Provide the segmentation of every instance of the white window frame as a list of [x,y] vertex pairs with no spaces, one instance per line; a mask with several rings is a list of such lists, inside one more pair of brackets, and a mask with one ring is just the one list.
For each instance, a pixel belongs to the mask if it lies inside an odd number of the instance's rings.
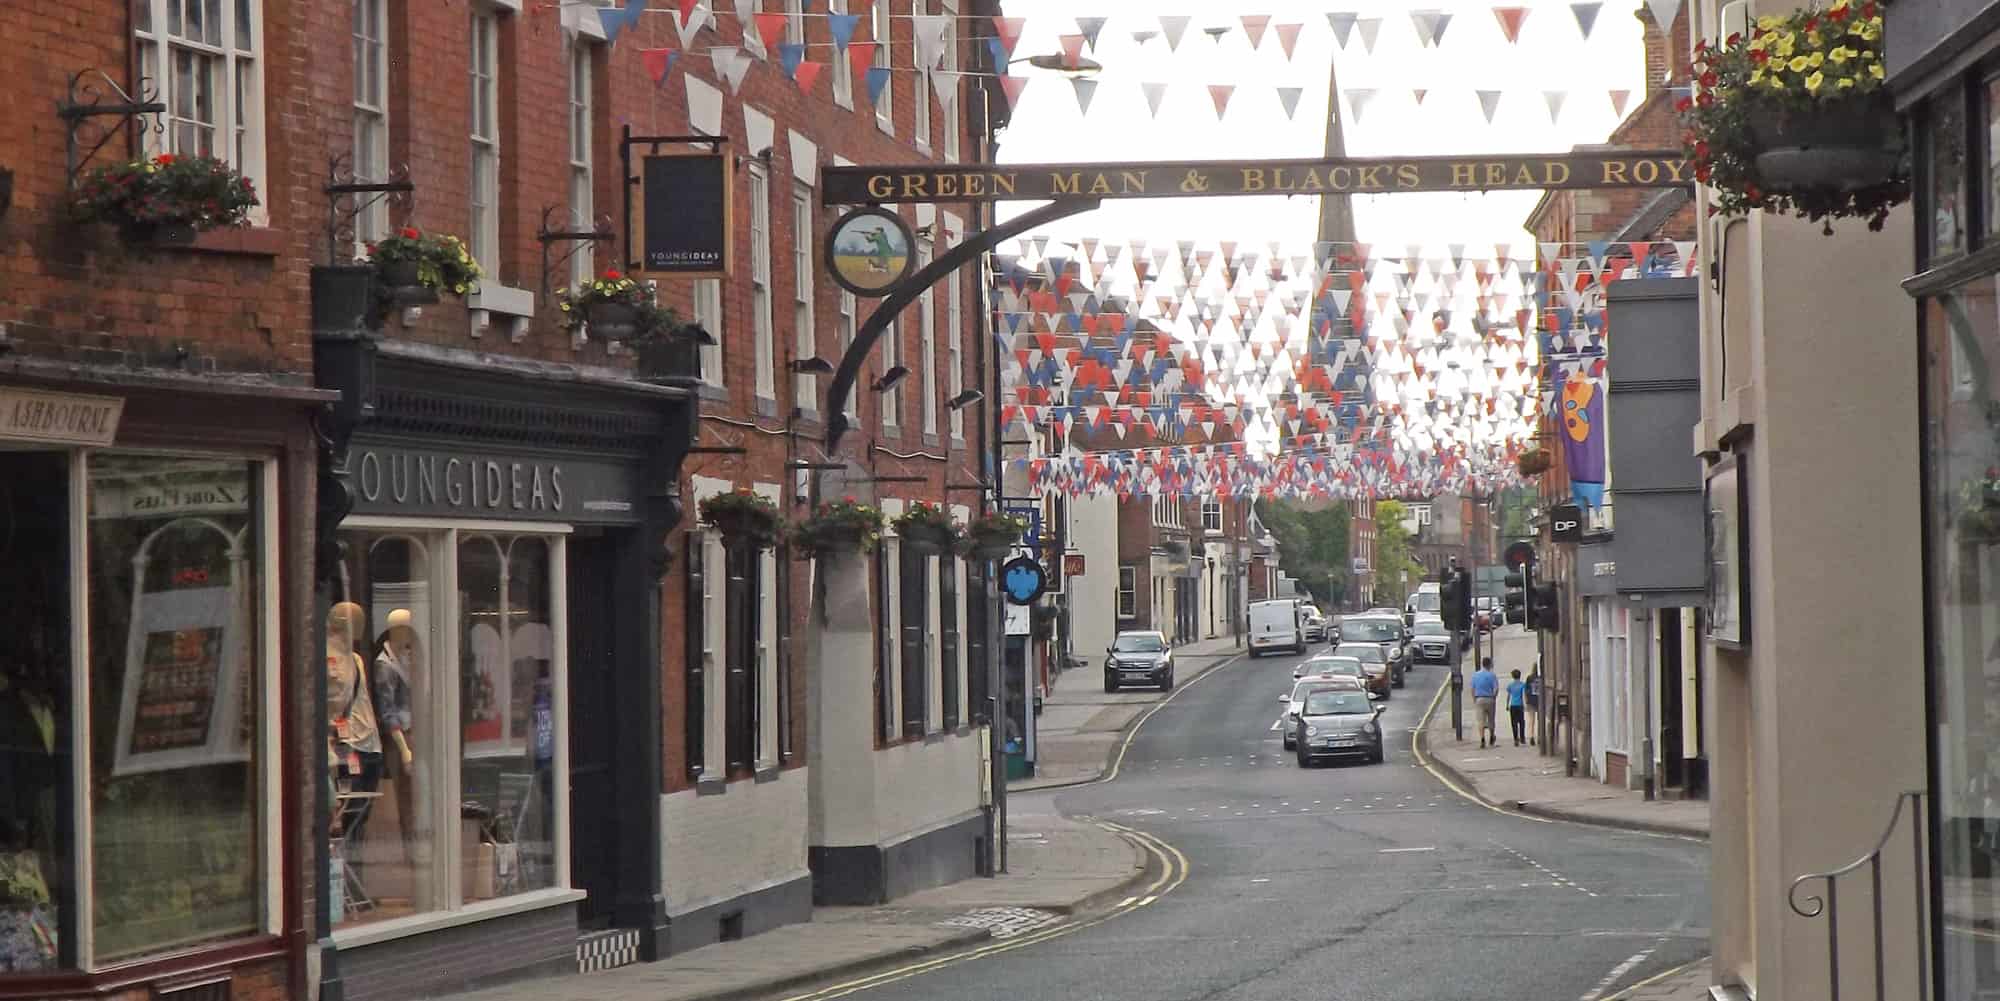
[[[926,287],[920,294],[918,300],[920,332],[920,360],[923,391],[922,416],[922,428],[924,435],[935,436],[938,431],[938,376],[936,314],[933,287]],[[916,269],[920,271],[932,262],[934,251],[932,241],[923,238],[919,242]]]
[[954,0],[945,0],[943,10],[948,19],[944,37],[942,86],[951,88],[952,98],[942,102],[944,136],[941,145],[943,156],[949,162],[958,162],[962,156],[959,100],[964,96],[964,88],[958,72],[960,68],[958,6]]
[[468,243],[473,255],[488,275],[497,274],[500,252],[499,228],[501,215],[499,184],[501,148],[499,98],[499,13],[490,7],[474,6],[470,13],[470,46],[468,56],[471,168],[467,189],[469,217]]
[[722,343],[724,338],[725,320],[721,279],[702,279],[694,282],[692,296],[694,318],[711,336],[713,342],[700,345],[701,378],[703,382],[718,389],[725,386]]
[[[258,506],[250,530],[262,529],[256,541],[259,565],[256,610],[258,633],[255,668],[258,678],[257,786],[257,850],[260,860],[260,930],[268,936],[283,933],[282,792],[285,775],[280,744],[282,636],[280,617],[279,475],[277,461],[236,454],[180,449],[120,449],[119,454],[153,454],[176,457],[212,457],[251,465],[259,487]],[[92,451],[64,450],[68,467],[68,581],[70,680],[70,770],[72,844],[68,846],[75,879],[70,890],[75,911],[78,967],[84,973],[134,962],[135,957],[121,957],[103,964],[94,957],[94,814],[90,784],[94,772],[89,601],[89,461]]]
[[[837,332],[838,357],[844,358],[857,336],[858,324],[858,302],[855,294],[843,289],[840,294]],[[861,387],[858,383],[848,395],[844,403],[846,417],[853,419],[858,418],[857,402]]]
[[[144,152],[149,156],[162,154],[193,155],[205,152],[199,143],[187,141],[175,123],[184,119],[211,132],[207,152],[223,160],[251,181],[261,198],[268,198],[263,66],[262,0],[245,0],[251,24],[239,25],[237,3],[220,3],[216,41],[169,34],[168,12],[177,0],[136,0],[134,15],[134,52],[138,75],[155,88],[157,98],[168,110],[158,118],[166,130],[140,129]],[[185,94],[167,67],[176,51],[185,51],[192,57],[219,60],[219,79],[209,80],[213,106],[209,121],[184,117],[196,95]],[[267,207],[261,203],[249,212],[252,223],[268,223]]]
[[[930,106],[930,67],[923,65],[915,65],[913,76],[913,138],[919,150],[928,153],[932,145]],[[929,14],[929,0],[912,0],[912,24],[916,24],[915,17]],[[914,55],[914,45],[913,41],[913,64],[920,61]],[[886,4],[889,0],[877,0]]]
[[[795,358],[802,360],[818,356],[814,321],[815,289],[813,271],[813,189],[804,183],[794,183],[792,200],[794,318]],[[819,406],[817,378],[809,374],[797,374],[795,378],[794,405],[808,412],[817,412]]]
[[[834,52],[830,69],[833,73],[833,97],[836,104],[840,107],[851,110],[853,106],[853,68],[851,57],[845,47],[839,47]],[[848,10],[848,0],[830,0],[830,14],[846,14]]]
[[[387,49],[388,21],[386,0],[353,0],[354,23],[352,33],[354,54],[353,145],[351,171],[354,181],[379,183],[388,181],[390,64]],[[381,199],[370,198],[363,201],[354,219],[355,258],[366,256],[365,245],[388,235],[387,203]],[[370,93],[367,61],[371,56],[377,72],[373,75],[374,93]]]
[[1223,514],[1221,500],[1213,499],[1203,499],[1201,510],[1202,525],[1205,532],[1219,533],[1223,531]]
[[[964,282],[960,275],[954,274],[947,278],[947,304],[946,325],[947,347],[947,385],[950,399],[956,400],[964,391]],[[964,408],[949,408],[949,430],[953,441],[964,442]]]
[[[901,362],[902,349],[899,324],[896,320],[890,320],[880,334],[882,346],[881,355],[881,371],[884,375]],[[894,428],[900,426],[900,394],[903,382],[909,381],[905,378],[880,395],[880,422],[886,427]]]
[[1120,619],[1129,619],[1137,617],[1136,565],[1121,565],[1118,569],[1118,578],[1115,611],[1116,617]]
[[889,70],[874,109],[877,124],[881,131],[891,135],[895,134],[893,116],[894,94],[891,54],[893,36],[891,7],[893,0],[875,0],[870,6],[871,37],[877,42],[872,66]]
[[802,45],[806,43],[806,35],[804,11],[804,0],[785,0],[785,11],[787,18],[787,28],[785,39],[787,43]]
[[[580,38],[569,47],[569,188],[568,197],[571,231],[590,232],[595,230],[593,150],[594,136],[594,44]],[[586,240],[571,244],[570,279],[572,287],[581,286],[595,278],[594,243]]]
[[755,391],[759,400],[775,400],[775,352],[772,303],[770,186],[768,169],[762,162],[751,160],[747,166],[750,208],[749,217],[749,232],[751,259],[751,305],[754,337]]

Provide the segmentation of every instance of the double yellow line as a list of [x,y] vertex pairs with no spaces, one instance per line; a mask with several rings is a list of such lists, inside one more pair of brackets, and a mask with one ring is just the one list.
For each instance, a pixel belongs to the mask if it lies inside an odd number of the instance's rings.
[[1066,936],[1097,925],[1155,902],[1186,880],[1190,866],[1186,856],[1169,844],[1150,834],[1120,825],[1097,821],[1098,826],[1114,832],[1136,844],[1158,864],[1159,872],[1144,888],[1129,896],[1107,912],[1084,921],[1063,920],[1054,925],[1016,937],[937,958],[913,963],[788,997],[783,1001],[827,1001],[917,976],[942,968],[1026,947]]

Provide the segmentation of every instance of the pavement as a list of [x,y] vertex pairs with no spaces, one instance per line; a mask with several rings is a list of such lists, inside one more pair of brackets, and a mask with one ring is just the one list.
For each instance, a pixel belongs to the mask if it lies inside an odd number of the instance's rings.
[[[1642,792],[1604,784],[1593,778],[1565,776],[1562,757],[1543,755],[1539,746],[1513,746],[1504,712],[1499,721],[1502,739],[1499,747],[1479,748],[1475,712],[1467,684],[1464,706],[1464,739],[1455,738],[1451,722],[1451,692],[1444,689],[1417,744],[1426,761],[1446,780],[1491,806],[1546,818],[1703,839],[1709,836],[1710,810],[1707,800],[1646,800]],[[1532,635],[1516,625],[1503,628],[1495,645],[1495,669],[1505,681],[1510,669],[1527,669],[1536,656]]]
[[[1102,671],[1092,668],[1069,669],[1058,676],[1045,697],[1043,711],[1037,722],[1036,774],[1031,778],[1008,782],[1010,793],[1059,788],[1097,781],[1104,775],[1124,743],[1126,733],[1144,715],[1173,694],[1151,689],[1124,689],[1111,693],[1104,692]],[[1244,652],[1237,637],[1224,637],[1184,645],[1175,649],[1176,692]]]
[[601,972],[525,981],[451,996],[452,1001],[724,1001],[761,997],[837,978],[893,968],[900,963],[931,961],[980,947],[992,940],[1051,933],[1113,903],[1146,875],[1149,856],[1136,841],[1097,824],[1057,816],[1044,800],[1011,807],[1007,874],[992,878],[974,878],[904,896],[882,907],[817,907],[810,922],[785,926],[741,940],[704,947],[661,960]]
[[1705,958],[1608,996],[1602,1001],[1710,1001],[1711,963]]

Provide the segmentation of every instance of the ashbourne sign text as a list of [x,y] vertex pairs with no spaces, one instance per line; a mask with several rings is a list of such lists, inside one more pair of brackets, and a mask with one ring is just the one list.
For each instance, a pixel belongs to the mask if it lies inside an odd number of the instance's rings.
[[968,166],[946,165],[834,166],[822,168],[822,202],[828,204],[1057,199],[1065,197],[1183,197],[1208,195],[1321,194],[1692,186],[1694,174],[1680,153],[1661,151],[1596,151],[1562,154],[1465,157],[1426,157]]

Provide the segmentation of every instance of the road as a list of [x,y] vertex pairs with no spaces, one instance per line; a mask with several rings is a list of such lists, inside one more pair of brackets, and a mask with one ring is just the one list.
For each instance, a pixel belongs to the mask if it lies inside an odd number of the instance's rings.
[[1381,718],[1391,738],[1387,764],[1298,768],[1273,727],[1297,657],[1287,656],[1233,662],[1185,688],[1142,724],[1114,781],[1014,798],[1018,809],[1055,809],[1136,829],[1172,846],[1187,859],[1187,879],[1149,904],[1067,934],[858,992],[867,1001],[1074,1001],[1297,1001],[1302,998],[1397,1001],[1550,999],[1595,1001],[1625,985],[1707,953],[1707,848],[1696,842],[1531,820],[1496,812],[1449,791],[1414,761],[1409,737],[1446,674],[1441,667],[1418,668]]

